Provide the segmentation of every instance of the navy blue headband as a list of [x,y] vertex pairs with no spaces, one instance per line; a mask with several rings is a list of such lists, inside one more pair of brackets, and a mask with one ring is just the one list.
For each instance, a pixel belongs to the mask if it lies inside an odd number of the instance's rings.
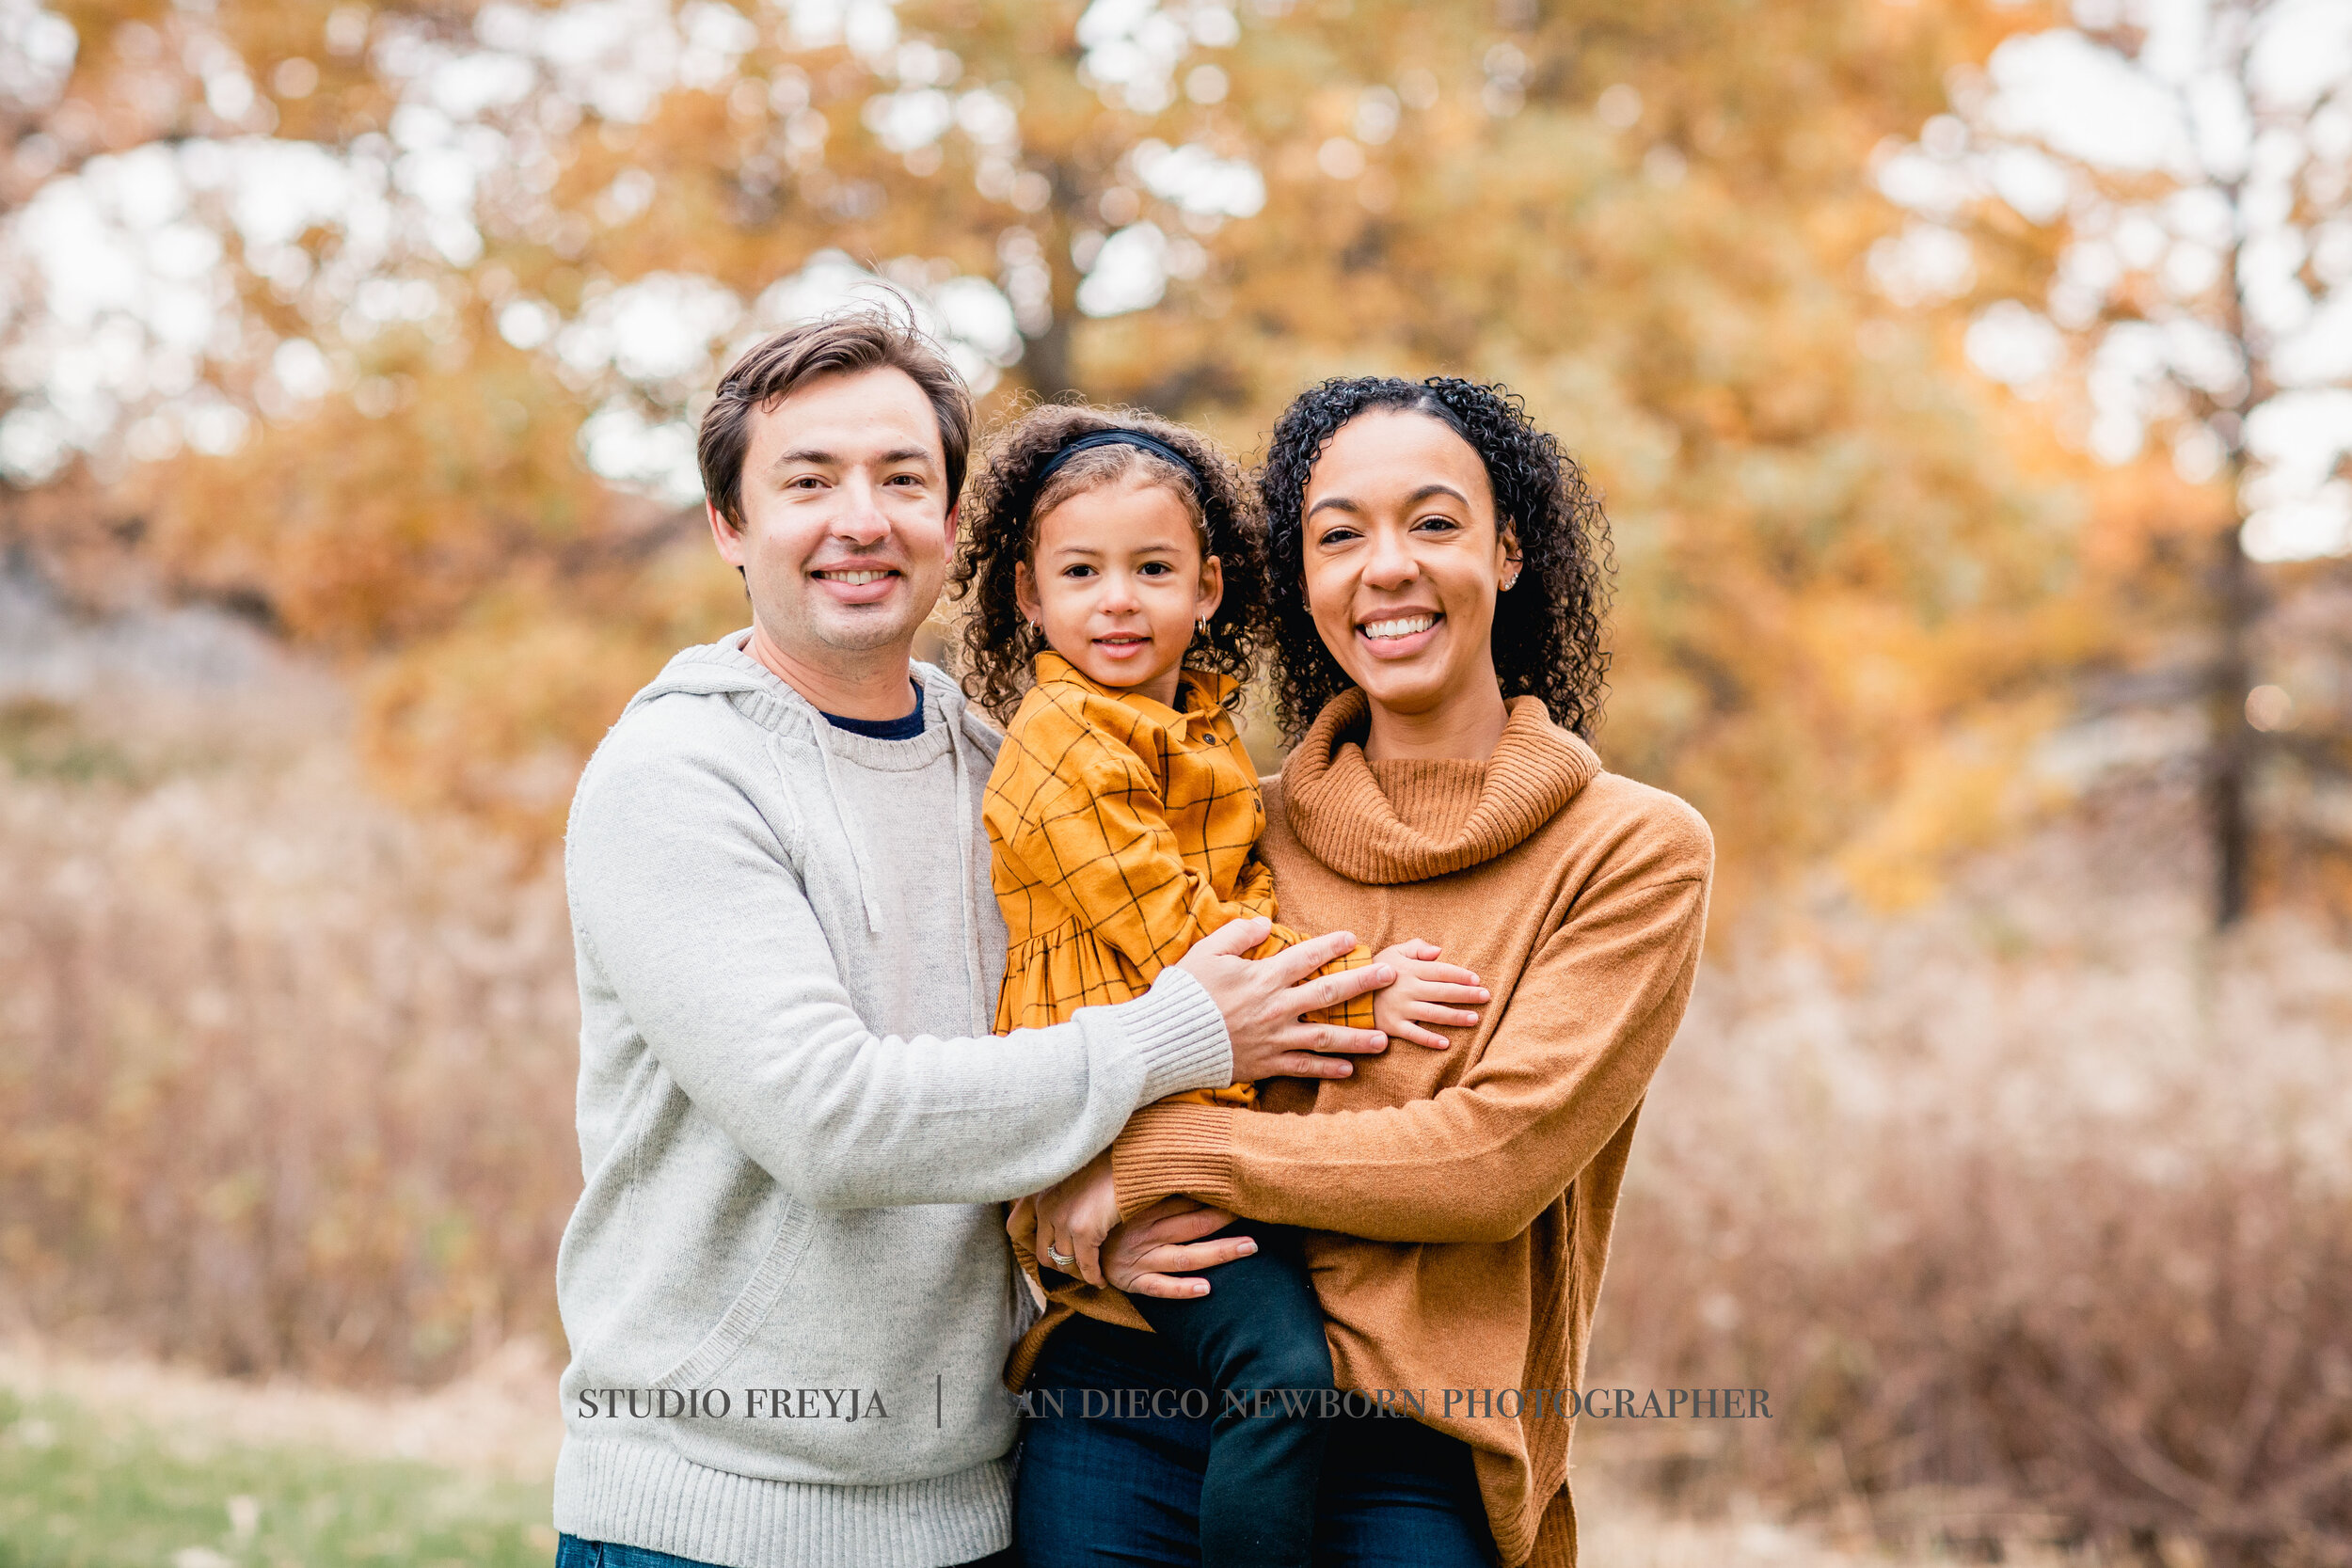
[[1030,496],[1041,495],[1050,479],[1071,459],[1081,451],[1114,445],[1129,446],[1162,458],[1191,478],[1197,498],[1205,503],[1208,492],[1206,481],[1193,462],[1173,447],[1145,433],[1125,429],[1104,429],[1090,432],[1067,443],[1049,459],[1031,484]]

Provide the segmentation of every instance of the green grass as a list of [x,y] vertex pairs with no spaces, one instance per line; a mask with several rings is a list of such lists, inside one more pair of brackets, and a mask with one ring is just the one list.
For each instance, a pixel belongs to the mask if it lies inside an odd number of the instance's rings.
[[0,1390],[0,1568],[326,1568],[363,1564],[377,1568],[545,1568],[554,1558],[548,1487],[468,1477],[421,1464],[358,1460],[314,1451],[215,1445],[106,1418],[53,1398],[24,1401]]

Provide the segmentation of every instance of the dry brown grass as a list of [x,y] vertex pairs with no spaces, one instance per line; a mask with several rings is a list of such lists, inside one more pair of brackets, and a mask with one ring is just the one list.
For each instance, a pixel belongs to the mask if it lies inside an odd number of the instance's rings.
[[28,1404],[57,1398],[109,1421],[133,1421],[168,1438],[171,1450],[187,1458],[232,1449],[294,1449],[361,1459],[424,1463],[464,1475],[545,1485],[551,1480],[564,1432],[557,1384],[560,1369],[535,1340],[518,1339],[485,1357],[461,1376],[428,1390],[358,1391],[285,1377],[230,1379],[133,1354],[93,1356],[28,1336],[0,1338],[0,1389]]
[[[1771,1387],[1773,1422],[1584,1425],[1577,1456],[1595,1498],[1647,1497],[1684,1525],[1593,1524],[1597,1561],[1828,1560],[1811,1534],[1772,1533],[1791,1514],[1850,1545],[1874,1539],[1962,1558],[2072,1548],[2113,1561],[2314,1564],[2352,1562],[2352,957],[2312,927],[2277,917],[2216,948],[2200,936],[2179,800],[2153,794],[2119,816],[2077,822],[1982,866],[1929,910],[1885,920],[1824,896],[1774,928],[1719,933],[1692,1018],[1647,1106],[1590,1372],[1596,1384]],[[407,819],[367,798],[322,706],[287,721],[282,692],[253,706],[18,705],[0,722],[0,1305],[43,1333],[244,1375],[429,1386],[464,1372],[519,1337],[554,1344],[552,1252],[579,1180],[571,1125],[576,1014],[560,885],[461,829]]]
[[[577,1017],[561,891],[551,871],[525,878],[499,846],[452,828],[409,821],[370,801],[334,738],[211,758],[172,743],[172,713],[122,700],[105,714],[18,703],[17,771],[0,761],[0,1269],[8,1308],[35,1323],[127,1342],[229,1372],[429,1383],[522,1333],[555,1340],[550,1259],[579,1180],[571,1116]],[[59,755],[106,760],[60,771]]]
[[2352,955],[2308,924],[2275,916],[2216,946],[2205,936],[2178,847],[2193,843],[2184,800],[2152,794],[1981,865],[1933,910],[1894,921],[1829,904],[1779,942],[1718,943],[1701,996],[1646,1107],[1593,1361],[1593,1382],[1769,1386],[1777,1421],[1582,1430],[1589,1451],[1645,1473],[1658,1494],[1701,1510],[1756,1491],[1826,1516],[1862,1502],[1878,1530],[1989,1555],[2001,1540],[2090,1541],[2173,1563],[2338,1563],[2352,1560]]

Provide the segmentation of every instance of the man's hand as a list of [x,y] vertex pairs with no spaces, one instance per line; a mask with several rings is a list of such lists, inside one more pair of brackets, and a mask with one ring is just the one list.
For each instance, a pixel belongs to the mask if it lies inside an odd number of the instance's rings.
[[[1037,1257],[1064,1274],[1074,1274],[1098,1289],[1105,1283],[1099,1257],[1104,1241],[1120,1223],[1110,1151],[1108,1147],[1079,1170],[1034,1197]],[[1061,1261],[1063,1258],[1074,1258],[1074,1264]]]
[[1382,1033],[1303,1022],[1301,1016],[1391,984],[1397,971],[1383,962],[1321,976],[1315,972],[1355,949],[1352,933],[1335,932],[1309,940],[1260,961],[1242,957],[1265,941],[1271,923],[1262,916],[1230,923],[1198,942],[1178,963],[1202,985],[1222,1014],[1232,1048],[1233,1081],[1241,1084],[1267,1077],[1342,1078],[1351,1075],[1352,1064],[1326,1053],[1378,1053],[1388,1043]]
[[1224,1263],[1255,1253],[1258,1244],[1248,1237],[1227,1237],[1209,1242],[1200,1240],[1233,1223],[1235,1215],[1177,1195],[1159,1201],[1113,1231],[1102,1255],[1104,1271],[1111,1283],[1127,1293],[1179,1299],[1208,1295],[1212,1287],[1207,1279],[1175,1276]]
[[1441,950],[1435,943],[1415,940],[1394,944],[1375,956],[1375,963],[1392,966],[1399,977],[1374,997],[1375,1022],[1391,1038],[1405,1038],[1434,1049],[1447,1049],[1449,1040],[1423,1025],[1475,1026],[1480,1015],[1467,1008],[1491,1000],[1474,973],[1459,966],[1437,961]]

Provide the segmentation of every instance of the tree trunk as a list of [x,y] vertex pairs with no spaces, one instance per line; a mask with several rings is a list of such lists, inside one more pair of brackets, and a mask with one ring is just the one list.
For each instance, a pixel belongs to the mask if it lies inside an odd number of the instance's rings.
[[[2245,418],[2276,392],[2264,344],[2250,332],[2247,301],[2245,182],[2242,176],[2222,185],[2233,215],[2233,239],[2227,256],[2227,288],[2224,325],[2240,356],[2246,377],[2244,394],[2222,426],[2231,521],[2215,538],[2210,587],[2217,642],[2208,696],[2210,736],[2205,784],[2208,833],[2213,856],[2215,928],[2227,931],[2246,914],[2250,890],[2251,825],[2249,793],[2256,736],[2245,708],[2250,687],[2250,632],[2259,610],[2260,586],[2243,546],[2248,467]],[[2238,38],[2234,62],[2241,87],[2252,102],[2245,38]]]
[[1042,333],[1025,339],[1021,368],[1029,386],[1041,398],[1052,400],[1076,388],[1071,372],[1071,309],[1057,304],[1051,323]]
[[1041,240],[1052,280],[1050,295],[1051,321],[1042,332],[1027,337],[1021,365],[1029,388],[1041,399],[1054,400],[1072,392],[1082,392],[1073,374],[1073,332],[1078,279],[1071,256],[1072,240],[1083,223],[1087,194],[1079,175],[1068,163],[1056,161],[1042,168],[1051,184],[1051,200],[1042,214]]
[[2254,736],[2245,707],[2250,680],[2249,632],[2256,611],[2257,587],[2235,526],[2218,533],[2212,566],[2212,598],[2217,623],[2217,645],[2208,694],[2211,735],[2205,772],[2205,802],[2214,877],[2214,919],[2217,929],[2229,928],[2246,913],[2249,894],[2251,834],[2249,796]]

